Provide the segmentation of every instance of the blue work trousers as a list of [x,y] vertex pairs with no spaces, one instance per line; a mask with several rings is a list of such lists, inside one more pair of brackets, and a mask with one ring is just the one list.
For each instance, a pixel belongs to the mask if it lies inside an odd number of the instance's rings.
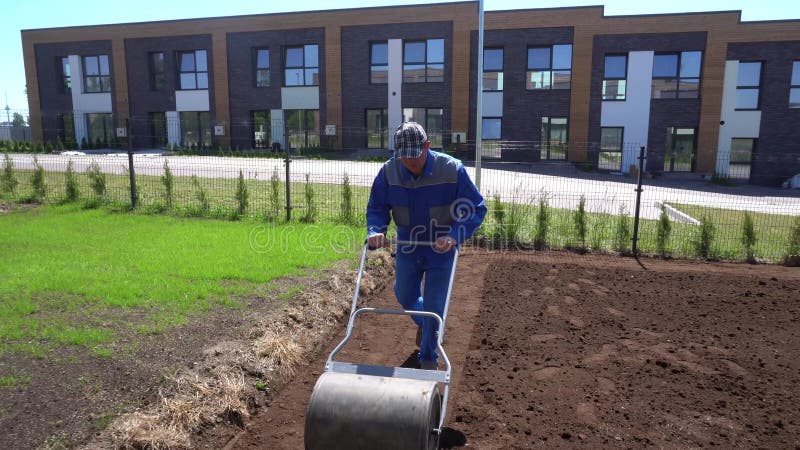
[[[405,253],[398,251],[396,257],[396,269],[395,292],[398,301],[403,308],[407,310],[433,312],[443,317],[448,286],[452,268],[454,252],[450,251],[447,255],[426,256],[423,252]],[[418,326],[422,326],[422,339],[420,347],[419,360],[436,362],[438,357],[437,350],[437,340],[438,324],[435,319],[412,316],[414,321]],[[424,291],[421,289],[424,277]]]

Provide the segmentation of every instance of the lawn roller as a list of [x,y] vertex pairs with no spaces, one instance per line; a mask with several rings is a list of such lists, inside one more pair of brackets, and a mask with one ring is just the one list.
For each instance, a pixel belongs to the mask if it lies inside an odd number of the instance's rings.
[[[327,359],[324,372],[318,379],[311,395],[306,416],[304,441],[306,450],[375,450],[437,450],[447,408],[451,377],[451,364],[442,346],[445,326],[458,256],[456,248],[442,317],[431,312],[359,307],[357,301],[368,248],[365,244],[361,257],[350,315],[344,339],[336,346]],[[334,361],[335,357],[351,338],[356,318],[366,313],[428,317],[435,319],[438,324],[437,351],[446,368],[444,371],[371,365]],[[433,246],[431,242],[396,241],[396,245],[416,245]],[[443,384],[443,394],[439,389]]]

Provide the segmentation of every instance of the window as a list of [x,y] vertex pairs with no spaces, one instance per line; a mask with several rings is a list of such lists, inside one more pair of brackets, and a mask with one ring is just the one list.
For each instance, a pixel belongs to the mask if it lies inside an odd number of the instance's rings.
[[528,47],[527,64],[526,89],[530,90],[543,89],[570,89],[571,84],[572,44],[556,45],[545,47]]
[[664,167],[664,171],[669,172],[691,172],[693,168],[693,164],[695,156],[695,128],[677,128],[671,127],[667,129],[667,137]]
[[112,113],[93,113],[86,115],[88,135],[87,138],[90,144],[99,145],[97,144],[107,145],[112,142],[115,136]]
[[386,108],[382,109],[367,109],[366,112],[367,148],[388,149],[388,112]]
[[212,146],[212,139],[210,121],[210,114],[207,110],[200,112],[180,112],[180,123],[182,135],[182,147],[208,148]]
[[621,170],[624,128],[620,127],[603,127],[601,130],[600,150],[598,160],[598,170],[604,170],[618,171]]
[[700,76],[702,53],[698,51],[676,53],[658,53],[654,55],[652,89],[652,99],[699,98],[699,93]]
[[791,83],[789,105],[790,108],[800,108],[800,61],[794,61],[791,79]]
[[285,110],[285,119],[289,137],[289,144],[290,148],[301,148],[318,147],[320,144],[319,129],[320,129],[319,110]]
[[761,74],[761,62],[741,62],[737,65],[739,70],[737,81],[736,104],[735,109],[740,110],[755,110],[759,109],[760,86]]
[[62,57],[58,59],[58,64],[59,68],[58,73],[60,74],[59,79],[59,92],[66,93],[71,91],[71,73],[69,59],[68,57]]
[[208,77],[207,54],[205,50],[195,50],[197,51],[179,52],[180,70],[180,90],[191,90],[208,89]]
[[255,49],[255,74],[254,78],[256,87],[270,87],[270,53],[268,49]]
[[626,97],[627,58],[627,55],[606,55],[604,62],[604,76],[602,88],[602,100],[625,101]]
[[284,86],[319,86],[318,45],[305,45],[303,46],[291,47],[285,48],[284,61]]
[[263,110],[259,111],[252,111],[253,137],[253,148],[261,149],[271,147],[271,118],[269,110]]
[[545,160],[566,160],[567,154],[568,132],[568,119],[563,117],[542,117],[541,130],[541,149],[540,159]]
[[482,140],[500,140],[502,136],[502,118],[498,118],[484,117],[482,120]]
[[164,57],[164,52],[154,52],[149,54],[150,86],[150,90],[157,91],[164,89],[166,86],[166,81]]
[[108,57],[107,55],[99,55],[97,56],[87,56],[83,57],[84,75],[84,92],[89,93],[95,93],[110,92],[110,71]]
[[443,108],[403,108],[403,122],[414,121],[422,125],[426,131],[428,138],[431,143],[431,148],[438,149],[442,148],[443,112]]
[[370,83],[375,84],[388,84],[388,42],[373,42],[370,47]]
[[748,138],[733,138],[731,141],[731,150],[729,164],[729,178],[749,181],[752,161],[752,156],[756,146],[756,139]]
[[444,82],[444,39],[429,39],[425,41],[408,41],[404,42],[403,64],[403,83]]
[[165,112],[149,112],[149,120],[151,135],[151,146],[155,148],[161,148],[166,146],[167,142],[167,124]]
[[59,126],[58,135],[59,138],[66,149],[74,149],[77,145],[75,137],[74,117],[72,113],[64,113],[58,115]]
[[483,91],[502,91],[503,89],[504,50],[501,48],[495,48],[491,49],[485,49],[483,54],[484,58],[483,87]]

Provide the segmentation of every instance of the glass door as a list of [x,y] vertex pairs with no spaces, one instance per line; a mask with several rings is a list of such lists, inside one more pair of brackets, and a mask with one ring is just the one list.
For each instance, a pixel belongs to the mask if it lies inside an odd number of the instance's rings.
[[694,164],[696,148],[696,130],[693,128],[682,128],[670,127],[667,131],[667,138],[665,151],[664,172],[690,172],[694,169]]

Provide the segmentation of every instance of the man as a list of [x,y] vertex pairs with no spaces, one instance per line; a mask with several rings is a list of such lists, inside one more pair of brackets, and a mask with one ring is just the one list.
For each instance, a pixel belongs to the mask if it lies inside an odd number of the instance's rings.
[[[395,154],[380,170],[373,183],[366,211],[369,247],[373,249],[384,245],[386,231],[391,218],[396,224],[398,241],[435,242],[434,247],[400,245],[397,250],[395,292],[398,301],[404,309],[433,312],[442,317],[454,256],[454,248],[470,237],[482,222],[487,210],[483,198],[469,177],[461,162],[445,154],[430,150],[430,142],[423,127],[415,122],[406,122],[395,129],[394,140]],[[414,322],[420,327],[419,358],[420,368],[432,370],[437,369],[437,322],[433,319],[414,316]],[[425,285],[422,290],[423,276]]]

